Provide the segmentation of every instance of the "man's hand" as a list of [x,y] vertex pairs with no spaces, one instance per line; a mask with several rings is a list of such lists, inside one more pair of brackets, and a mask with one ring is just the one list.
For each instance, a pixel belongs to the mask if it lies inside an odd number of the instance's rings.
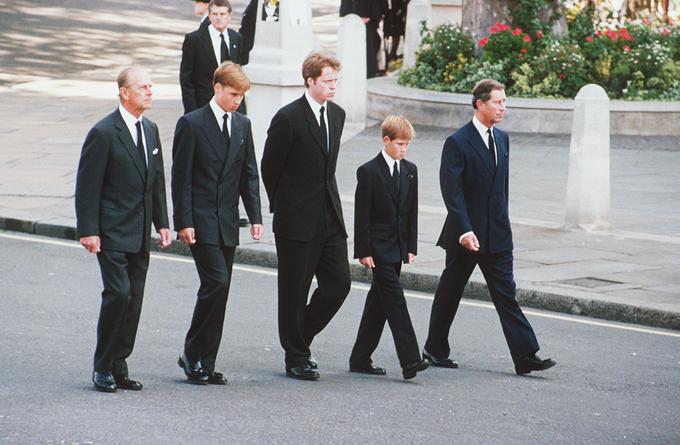
[[371,269],[376,267],[372,256],[369,256],[367,257],[360,258],[359,262],[364,266]]
[[171,243],[172,242],[171,237],[171,231],[167,228],[163,228],[159,230],[160,238],[160,242],[159,240],[158,245],[162,248],[168,247]]
[[253,240],[260,240],[263,234],[263,225],[259,224],[252,224],[250,230],[250,235]]
[[410,253],[408,253],[408,264],[412,264],[414,263],[416,254]]
[[461,245],[467,250],[471,252],[475,252],[479,251],[479,242],[477,238],[474,233],[471,233],[461,240]]
[[80,237],[80,243],[88,252],[93,253],[97,253],[101,251],[101,246],[100,237],[96,235],[92,236]]
[[196,243],[195,232],[195,231],[193,227],[188,227],[179,231],[178,234],[180,241],[188,245],[192,245]]

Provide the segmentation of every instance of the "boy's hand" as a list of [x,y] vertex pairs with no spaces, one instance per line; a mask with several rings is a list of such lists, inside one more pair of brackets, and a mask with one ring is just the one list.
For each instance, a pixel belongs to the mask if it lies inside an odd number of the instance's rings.
[[412,253],[408,253],[408,264],[413,264],[415,259],[415,257],[416,255]]
[[369,257],[364,257],[359,260],[362,265],[368,268],[372,268],[371,269],[375,267],[375,264],[373,259],[372,256],[367,256]]

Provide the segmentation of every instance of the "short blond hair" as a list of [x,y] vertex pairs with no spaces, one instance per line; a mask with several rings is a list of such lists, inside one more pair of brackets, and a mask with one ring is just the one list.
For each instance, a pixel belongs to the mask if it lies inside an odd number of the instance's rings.
[[308,87],[307,81],[309,78],[314,79],[318,78],[321,74],[324,67],[330,67],[337,71],[341,69],[341,64],[339,60],[333,56],[313,50],[311,53],[307,55],[302,65],[302,76],[304,81],[305,87]]
[[412,140],[415,136],[415,131],[410,121],[401,115],[389,115],[383,122],[381,126],[381,131],[383,139],[386,135],[390,140],[401,139]]
[[224,61],[215,71],[213,77],[213,85],[220,84],[224,87],[229,87],[243,94],[249,90],[251,85],[249,79],[242,70],[240,65],[230,61]]

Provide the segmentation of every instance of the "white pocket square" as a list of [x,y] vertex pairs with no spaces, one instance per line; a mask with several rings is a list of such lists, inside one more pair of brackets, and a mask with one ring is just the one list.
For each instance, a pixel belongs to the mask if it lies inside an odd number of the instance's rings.
[[154,148],[152,152],[153,155],[156,155],[157,154],[159,150],[158,148]]

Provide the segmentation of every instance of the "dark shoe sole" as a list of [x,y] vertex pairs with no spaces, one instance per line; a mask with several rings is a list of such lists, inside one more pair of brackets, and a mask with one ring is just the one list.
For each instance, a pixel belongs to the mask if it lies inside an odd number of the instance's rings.
[[369,375],[383,376],[386,375],[386,370],[382,368],[378,369],[379,370],[365,369],[353,367],[349,367],[349,371],[353,373],[357,373]]
[[450,359],[449,358],[450,362],[446,362],[434,358],[430,355],[426,353],[423,353],[423,359],[431,366],[450,369],[457,369],[460,365],[455,361]]
[[114,393],[117,391],[117,387],[99,386],[95,384],[94,387],[96,391],[101,392],[110,393]]
[[287,376],[293,378],[293,379],[311,381],[317,380],[319,379],[319,375],[318,373],[314,374],[304,375],[295,374],[289,371],[286,371]]
[[543,371],[549,369],[555,366],[556,364],[557,363],[551,360],[549,361],[544,363],[544,366],[538,369],[522,368],[520,368],[516,367],[515,370],[517,375],[525,375],[530,374],[533,370],[534,372]]
[[412,379],[417,376],[415,375],[419,372],[426,370],[429,366],[428,362],[424,360],[417,366],[403,371],[403,378],[406,380]]

